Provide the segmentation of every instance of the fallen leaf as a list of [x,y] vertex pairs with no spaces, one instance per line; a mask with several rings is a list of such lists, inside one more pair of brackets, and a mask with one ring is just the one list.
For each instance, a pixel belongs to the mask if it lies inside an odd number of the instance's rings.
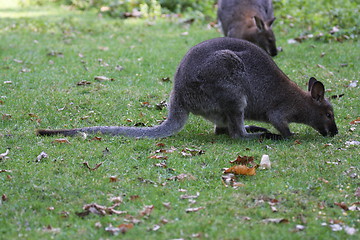
[[62,57],[60,58],[64,57],[64,54],[61,52],[52,51],[50,52],[46,55],[51,56]]
[[199,197],[200,193],[198,192],[197,191],[196,195],[182,195],[181,194],[180,199],[195,199]]
[[344,231],[349,235],[355,235],[355,234],[357,231],[358,230],[352,227],[344,226]]
[[144,209],[139,212],[140,216],[149,216],[153,210],[154,208],[154,206],[152,205],[148,205],[144,206]]
[[50,143],[65,143],[70,144],[70,143],[67,139],[63,138],[64,139],[56,139]]
[[92,82],[84,80],[81,81],[76,84],[79,86],[88,85],[92,84]]
[[154,159],[164,159],[165,160],[169,158],[166,156],[156,155],[152,155],[154,156],[150,156],[149,158]]
[[275,224],[284,223],[289,223],[289,220],[285,218],[270,218],[266,219],[263,219],[262,222],[265,223],[277,223]]
[[14,82],[10,81],[4,81],[4,84],[12,84]]
[[319,178],[317,179],[327,184],[329,183],[329,181],[323,178]]
[[167,168],[167,167],[166,163],[161,162],[163,163],[158,163],[154,164],[155,167],[166,168]]
[[83,165],[89,169],[89,170],[93,171],[100,167],[103,163],[104,162],[101,162],[96,165],[94,165],[96,166],[92,168],[90,167],[88,162],[83,162]]
[[348,206],[343,202],[338,203],[340,202],[338,202],[333,203],[338,206],[344,210],[347,211],[349,210]]
[[231,173],[239,175],[246,175],[251,176],[256,175],[256,170],[257,166],[249,168],[247,166],[243,165],[236,165],[224,171],[224,173]]
[[12,118],[12,115],[10,114],[3,114],[2,117],[3,120],[8,120]]
[[114,81],[114,79],[113,78],[109,78],[105,76],[96,76],[95,75],[94,80],[103,81]]
[[359,124],[360,122],[360,117],[358,117],[358,118],[350,122],[351,125]]
[[132,201],[139,199],[141,197],[138,195],[131,195],[130,198],[131,202]]
[[106,232],[108,232],[113,235],[116,236],[120,233],[125,234],[129,229],[133,228],[133,224],[131,223],[129,224],[121,224],[117,227],[113,227],[111,224],[107,227],[105,229]]
[[200,210],[205,209],[205,207],[198,207],[196,208],[188,208],[186,209],[186,213],[195,212],[199,211]]
[[92,203],[90,204],[85,204],[83,207],[84,212],[76,212],[75,214],[78,216],[83,218],[91,213],[103,216],[108,214],[110,215],[114,214],[118,215],[128,213],[125,211],[121,211],[113,209],[121,204],[119,203],[115,203],[113,206],[109,207],[103,206],[96,203]]
[[156,231],[160,229],[160,225],[156,224],[156,226],[155,224],[153,228],[151,228],[151,231]]
[[194,180],[196,179],[193,175],[189,174],[178,174],[180,175],[170,177],[170,178],[167,179],[170,180],[176,180],[180,181],[187,180]]
[[186,148],[182,150],[181,153],[184,156],[192,156],[201,155],[205,153],[205,151],[196,149],[195,149]]
[[102,138],[100,137],[93,137],[93,138],[88,141],[102,141]]
[[358,81],[356,79],[355,81],[351,81],[347,87],[352,88],[358,87],[357,86]]
[[0,173],[4,172],[11,173],[12,171],[11,170],[1,169],[0,168]]
[[109,49],[109,47],[105,46],[99,46],[98,49],[102,51],[108,51]]
[[165,77],[161,78],[161,81],[166,82],[170,82],[170,80],[171,82],[170,77]]
[[40,162],[43,158],[47,158],[48,156],[45,152],[41,152],[37,157],[37,158],[36,162]]
[[7,158],[8,153],[9,155],[10,149],[11,148],[7,148],[5,152],[6,153],[1,153],[0,156],[0,160]]
[[354,195],[359,198],[360,198],[360,188],[359,186],[356,190]]
[[119,181],[118,177],[116,176],[111,176],[109,177],[110,181],[111,182],[113,183]]
[[59,228],[54,228],[49,225],[48,226],[43,228],[43,230],[42,228],[43,232],[56,233],[60,233],[61,229]]
[[2,194],[2,199],[1,197],[2,201],[7,201],[8,199],[8,198],[6,194]]
[[252,163],[254,161],[254,157],[252,156],[242,156],[238,155],[236,159],[232,161],[230,161],[231,164],[246,165]]
[[164,202],[162,203],[165,208],[170,209],[171,209],[171,203],[169,202]]

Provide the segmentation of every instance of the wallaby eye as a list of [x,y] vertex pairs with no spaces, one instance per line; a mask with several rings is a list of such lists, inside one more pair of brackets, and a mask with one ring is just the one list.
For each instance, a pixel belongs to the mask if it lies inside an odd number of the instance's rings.
[[332,114],[330,113],[326,113],[326,117],[328,118],[332,118]]

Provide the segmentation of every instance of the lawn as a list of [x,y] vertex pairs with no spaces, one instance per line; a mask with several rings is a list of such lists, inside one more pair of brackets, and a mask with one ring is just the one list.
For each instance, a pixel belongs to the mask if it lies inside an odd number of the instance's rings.
[[[313,128],[293,123],[290,128],[297,134],[292,138],[284,141],[233,140],[225,136],[214,136],[212,124],[199,117],[191,116],[186,126],[179,134],[163,139],[137,139],[97,135],[68,138],[35,136],[35,128],[67,128],[100,125],[157,125],[168,113],[161,103],[168,99],[177,65],[189,48],[204,40],[221,36],[220,31],[201,20],[190,24],[177,16],[154,19],[112,19],[100,16],[95,12],[81,12],[63,7],[47,7],[23,9],[12,7],[0,9],[0,153],[10,152],[0,159],[0,239],[110,239],[114,238],[139,239],[358,239],[360,224],[359,148],[360,132],[356,119],[360,117],[359,87],[360,61],[358,38],[341,41],[317,41],[313,38],[292,44],[287,41],[299,36],[304,30],[288,26],[280,20],[274,28],[278,45],[284,50],[273,59],[289,77],[305,90],[309,76],[313,76],[322,81],[333,104],[339,134],[332,138],[320,136]],[[268,155],[272,164],[271,169],[257,169],[256,176],[238,176],[230,183],[223,180],[223,168],[229,168],[238,155],[253,157],[256,164],[264,154]],[[257,124],[274,130],[270,125]],[[95,76],[107,77],[96,81]]]

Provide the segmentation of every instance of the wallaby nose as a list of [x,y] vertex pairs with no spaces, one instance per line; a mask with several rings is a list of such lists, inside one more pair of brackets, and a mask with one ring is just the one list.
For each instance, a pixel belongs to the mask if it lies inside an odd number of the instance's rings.
[[273,51],[272,51],[269,53],[271,54],[269,55],[273,57],[277,55],[277,50]]

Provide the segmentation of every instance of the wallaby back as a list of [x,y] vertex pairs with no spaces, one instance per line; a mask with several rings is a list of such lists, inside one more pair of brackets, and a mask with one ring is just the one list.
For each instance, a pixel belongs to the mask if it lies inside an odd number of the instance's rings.
[[225,36],[235,38],[243,39],[251,42],[263,48],[270,56],[277,56],[277,51],[275,39],[275,36],[272,30],[272,25],[275,19],[273,11],[272,0],[218,0],[218,19],[221,24],[222,29]]
[[[233,138],[255,138],[261,135],[272,138],[276,136],[269,133],[263,128],[245,126],[244,120],[247,119],[271,123],[280,133],[282,137],[288,137],[292,135],[288,125],[292,122],[307,124],[315,129],[325,136],[338,134],[332,107],[328,100],[324,98],[325,89],[322,83],[313,78],[309,82],[309,91],[304,91],[288,78],[276,65],[269,55],[255,45],[247,41],[233,38],[218,38],[205,41],[191,48],[181,61],[174,78],[174,86],[170,98],[169,114],[167,120],[158,126],[146,128],[110,127],[94,127],[65,130],[38,130],[39,135],[51,135],[56,134],[73,135],[78,132],[98,132],[107,134],[140,137],[159,138],[169,136],[180,130],[184,125],[190,112],[202,116],[215,124],[215,134],[227,134]],[[264,133],[250,133],[246,130],[255,131],[261,131]]]

